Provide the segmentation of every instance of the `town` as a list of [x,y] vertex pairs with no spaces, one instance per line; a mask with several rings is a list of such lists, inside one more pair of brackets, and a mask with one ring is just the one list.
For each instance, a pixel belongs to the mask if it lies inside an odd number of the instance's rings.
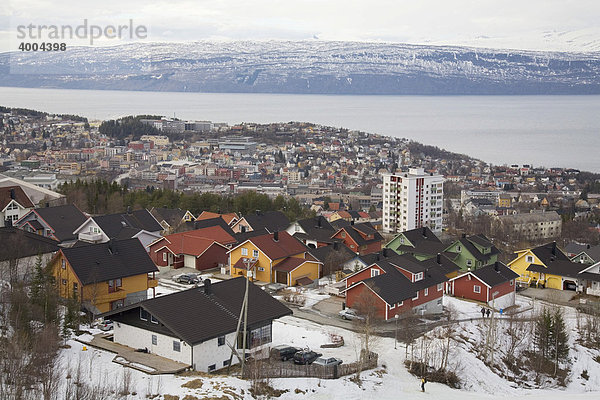
[[[565,168],[519,165],[495,165],[409,140],[301,122],[233,125],[147,115],[94,122],[82,117],[0,107],[0,231],[4,248],[0,251],[0,311],[2,367],[0,398],[161,398],[165,399],[289,397],[315,391],[335,392],[337,381],[374,394],[382,382],[401,376],[443,394],[446,386],[468,392],[526,394],[528,389],[600,390],[600,174]],[[479,368],[467,372],[461,362],[476,364]],[[482,376],[494,385],[481,385]]]

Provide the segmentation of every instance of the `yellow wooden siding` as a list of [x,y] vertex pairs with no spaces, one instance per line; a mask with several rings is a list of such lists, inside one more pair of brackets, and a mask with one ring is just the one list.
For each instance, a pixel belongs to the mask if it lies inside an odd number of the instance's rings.
[[291,286],[296,285],[296,280],[303,277],[307,277],[314,281],[319,278],[319,263],[311,261],[308,261],[303,264],[294,270],[290,274],[290,280],[289,285]]
[[[233,264],[234,266],[240,258],[252,258],[253,250],[259,250],[253,243],[247,242],[235,249],[230,254],[230,275],[234,277],[244,275],[244,269],[233,268]],[[259,251],[258,262],[256,266],[256,280],[264,282],[271,282],[271,260],[263,253]],[[248,249],[248,255],[242,255],[242,248]],[[259,270],[263,268],[263,271]]]

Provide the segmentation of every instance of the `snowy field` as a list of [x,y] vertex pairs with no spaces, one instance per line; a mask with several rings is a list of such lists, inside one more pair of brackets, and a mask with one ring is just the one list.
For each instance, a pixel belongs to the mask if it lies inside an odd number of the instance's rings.
[[[527,399],[600,399],[600,365],[592,358],[600,353],[575,344],[573,330],[576,326],[576,311],[571,308],[565,308],[565,319],[570,331],[572,369],[570,381],[566,388],[530,389],[519,388],[494,373],[473,354],[463,342],[451,346],[451,359],[460,364],[459,372],[464,388],[457,391],[439,383],[427,383],[425,394],[419,391],[420,380],[406,371],[404,364],[406,350],[403,343],[394,348],[394,338],[377,338],[371,347],[380,355],[380,368],[361,373],[363,382],[360,387],[346,376],[337,380],[322,380],[314,378],[272,379],[270,383],[276,389],[289,390],[278,397],[283,400],[298,398],[302,395],[311,399],[390,399],[423,397],[449,400],[522,398]],[[153,376],[112,363],[113,354],[95,349],[82,350],[83,345],[75,341],[69,341],[71,348],[62,350],[63,371],[70,371],[71,378],[62,382],[72,382],[77,374],[77,365],[80,364],[80,374],[84,379],[108,386],[115,392],[119,392],[124,384],[130,380],[129,399],[144,399],[156,394],[178,395],[181,400],[188,395],[200,398],[211,397],[237,399],[252,399],[249,382],[227,376],[201,374],[197,376],[181,377],[171,375]],[[347,363],[356,361],[361,339],[356,333],[339,328],[318,324],[294,317],[285,317],[273,323],[273,345],[288,344],[300,347],[308,347],[327,356],[339,357]],[[449,297],[444,297],[445,305],[457,310],[458,318],[476,318],[481,316],[479,305]],[[456,327],[457,334],[475,336],[480,334],[479,325],[481,321],[466,321]],[[341,348],[320,349],[321,344],[329,343],[331,334],[343,335],[346,344]],[[518,304],[522,310],[532,307],[530,299],[518,296]],[[582,379],[580,375],[583,370],[588,370],[589,380]],[[188,388],[181,385],[195,380],[195,388]],[[543,307],[542,302],[536,301],[535,308]],[[310,294],[311,303],[319,297]]]

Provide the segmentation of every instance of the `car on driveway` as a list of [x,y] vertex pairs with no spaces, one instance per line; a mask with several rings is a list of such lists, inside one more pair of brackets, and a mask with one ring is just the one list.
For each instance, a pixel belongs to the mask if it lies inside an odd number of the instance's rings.
[[103,331],[109,331],[113,329],[113,321],[109,320],[105,320],[99,324],[98,328]]
[[313,365],[320,365],[324,366],[339,365],[343,363],[344,362],[340,359],[332,357],[318,357],[313,363]]
[[364,317],[361,316],[357,314],[356,310],[348,308],[345,309],[340,311],[339,314],[342,319],[349,320],[364,320]]
[[182,274],[175,277],[174,280],[179,283],[188,284],[196,284],[200,282],[196,274]]
[[281,359],[282,361],[286,361],[293,358],[295,354],[303,349],[287,345],[280,345],[274,346],[271,350],[271,357]]
[[308,364],[310,364],[315,361],[318,357],[322,356],[322,354],[309,350],[302,350],[295,353],[293,359],[294,359],[294,363],[303,365]]

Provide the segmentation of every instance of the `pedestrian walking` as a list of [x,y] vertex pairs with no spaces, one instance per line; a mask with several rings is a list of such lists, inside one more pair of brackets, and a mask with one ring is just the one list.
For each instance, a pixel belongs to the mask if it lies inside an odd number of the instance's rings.
[[481,310],[482,318],[485,318],[485,312],[486,312],[484,307],[482,307]]
[[489,319],[490,315],[490,309],[487,309],[486,311],[486,315]]
[[425,390],[425,383],[427,383],[427,381],[425,377],[422,377],[421,382],[421,388],[423,393]]

